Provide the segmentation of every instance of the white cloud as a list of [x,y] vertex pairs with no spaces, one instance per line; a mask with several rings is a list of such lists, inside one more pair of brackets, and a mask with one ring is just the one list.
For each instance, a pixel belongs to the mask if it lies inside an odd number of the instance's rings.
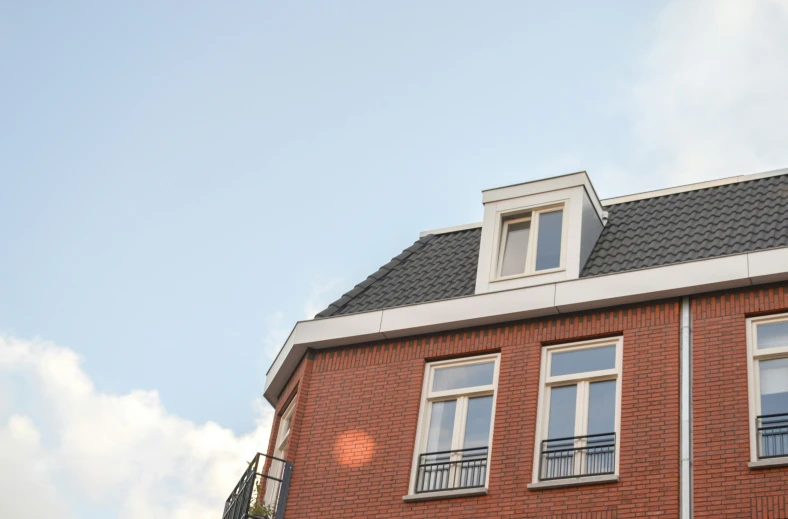
[[788,117],[788,97],[784,94],[788,79],[788,0],[675,0],[668,5],[655,22],[652,45],[642,60],[629,111],[633,121],[638,171],[656,174],[646,176],[645,184],[659,179],[661,185],[673,185],[788,166],[788,134],[784,129]]
[[[12,416],[0,416],[0,517],[33,518],[55,515],[69,519],[88,507],[113,511],[115,517],[127,519],[213,519],[221,513],[223,501],[234,486],[248,459],[266,445],[273,412],[261,403],[259,419],[253,432],[240,437],[214,423],[196,424],[167,412],[155,391],[134,391],[120,396],[99,392],[82,369],[77,355],[72,351],[51,343],[0,337],[0,387],[10,386],[20,378],[29,379],[35,395],[26,395],[25,408],[33,397],[36,401],[36,418],[46,422],[48,427],[39,429],[30,417],[21,415],[18,408]],[[9,408],[22,405],[12,400]]]
[[55,462],[40,446],[40,434],[30,418],[13,414],[5,424],[0,425],[0,516],[17,518],[37,517],[46,517],[54,514],[65,519],[73,517],[68,511],[66,502],[59,496],[52,479],[57,469]]

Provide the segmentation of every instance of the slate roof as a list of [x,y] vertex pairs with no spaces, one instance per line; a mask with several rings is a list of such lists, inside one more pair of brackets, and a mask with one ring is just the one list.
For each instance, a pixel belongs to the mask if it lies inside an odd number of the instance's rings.
[[316,316],[323,317],[348,314],[470,295],[474,294],[481,228],[448,233],[424,236],[354,288]]
[[[590,277],[788,246],[788,174],[606,206],[608,221],[581,273],[581,277]],[[471,295],[474,291],[481,232],[479,228],[423,237],[323,311],[317,317],[349,314]]]
[[780,247],[788,246],[788,175],[783,175],[625,203],[608,207],[609,219],[582,272],[581,277],[615,273]]

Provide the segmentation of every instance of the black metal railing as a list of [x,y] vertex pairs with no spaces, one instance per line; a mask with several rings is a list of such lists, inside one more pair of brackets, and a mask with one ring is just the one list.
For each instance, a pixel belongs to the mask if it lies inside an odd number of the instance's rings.
[[415,489],[415,493],[482,487],[486,485],[488,457],[488,447],[482,447],[448,451],[443,451],[420,454],[419,459]]
[[257,453],[250,463],[236,486],[226,501],[222,519],[283,519],[292,471],[292,463],[285,460]]
[[615,470],[615,461],[616,439],[615,433],[604,433],[584,436],[550,439],[542,441],[541,448],[539,470],[539,479],[543,481],[583,476],[613,474]]
[[764,459],[788,456],[788,413],[765,415],[756,418],[758,459]]

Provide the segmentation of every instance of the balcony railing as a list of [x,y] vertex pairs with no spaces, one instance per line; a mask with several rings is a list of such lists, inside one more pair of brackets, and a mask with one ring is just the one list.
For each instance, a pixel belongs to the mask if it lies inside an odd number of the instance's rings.
[[788,413],[758,416],[756,420],[758,457],[760,459],[765,459],[788,456]]
[[226,501],[222,519],[283,519],[292,471],[292,463],[270,456],[259,453],[252,460],[236,486]]
[[539,472],[539,479],[543,481],[585,476],[611,474],[615,473],[616,437],[615,433],[606,433],[583,436],[543,440],[541,446]]
[[448,490],[484,487],[486,483],[488,459],[488,447],[481,447],[457,450],[419,454],[415,493],[421,493]]

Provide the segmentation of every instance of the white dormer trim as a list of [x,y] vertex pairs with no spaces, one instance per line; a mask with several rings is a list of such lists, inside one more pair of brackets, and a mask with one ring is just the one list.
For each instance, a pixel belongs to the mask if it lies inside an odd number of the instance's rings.
[[578,186],[582,185],[587,190],[597,212],[601,220],[604,209],[601,204],[592,183],[590,179],[585,171],[581,171],[540,180],[531,181],[502,187],[483,190],[482,200],[484,204],[514,198],[522,197],[540,193],[545,193]]
[[[483,191],[484,212],[475,293],[480,294],[577,279],[588,255],[602,228],[603,208],[586,173],[582,172],[547,179]],[[522,214],[536,215],[559,207],[563,212],[562,220],[560,261],[558,267],[539,271],[535,271],[539,230],[539,216],[532,218],[527,257],[527,266],[524,272],[504,277],[499,274],[507,219]]]

